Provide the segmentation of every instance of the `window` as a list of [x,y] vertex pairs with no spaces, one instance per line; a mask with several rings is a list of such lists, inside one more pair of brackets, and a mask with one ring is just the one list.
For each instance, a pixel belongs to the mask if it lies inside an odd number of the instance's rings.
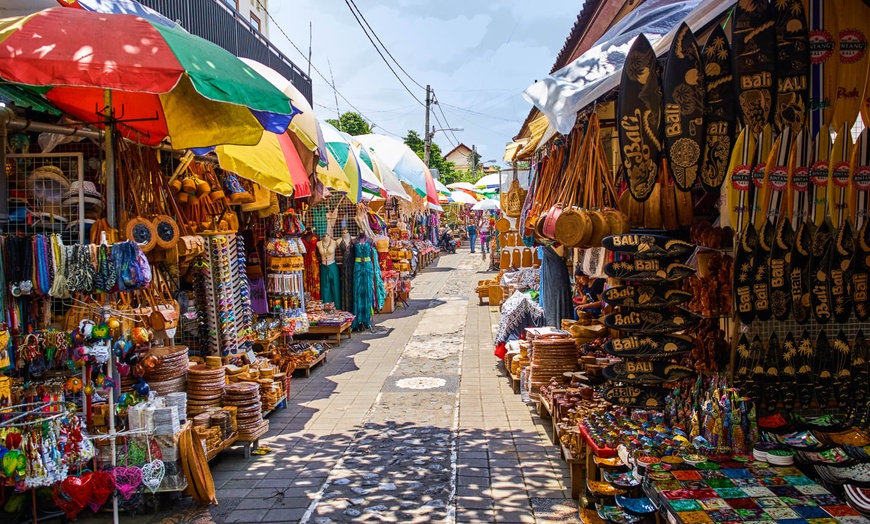
[[258,31],[261,31],[261,21],[259,17],[252,12],[250,12],[250,21],[253,26],[255,26]]
[[238,0],[224,0],[224,1],[229,7],[234,8],[237,12],[239,9],[239,4]]

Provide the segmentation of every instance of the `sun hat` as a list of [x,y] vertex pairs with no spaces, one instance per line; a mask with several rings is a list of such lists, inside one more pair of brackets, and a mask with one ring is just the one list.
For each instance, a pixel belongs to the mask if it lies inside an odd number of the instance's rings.
[[84,198],[85,204],[96,205],[102,207],[102,195],[96,188],[95,183],[88,181],[81,182],[75,181],[71,183],[68,191],[64,195],[63,206],[77,206],[80,188]]
[[33,193],[34,198],[39,201],[56,204],[61,202],[70,189],[71,185],[61,169],[55,166],[49,165],[36,168],[30,173],[29,180]]

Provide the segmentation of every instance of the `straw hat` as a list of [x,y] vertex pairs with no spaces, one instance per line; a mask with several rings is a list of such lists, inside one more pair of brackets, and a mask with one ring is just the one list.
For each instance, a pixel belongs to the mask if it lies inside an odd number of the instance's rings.
[[80,184],[78,181],[73,181],[68,190],[65,194],[62,203],[63,207],[77,207],[80,189],[84,197],[85,205],[90,205],[102,208],[102,196],[93,182],[85,181]]
[[29,180],[35,200],[56,204],[61,202],[71,187],[69,180],[65,177],[63,171],[56,166],[46,165],[33,170],[29,176]]

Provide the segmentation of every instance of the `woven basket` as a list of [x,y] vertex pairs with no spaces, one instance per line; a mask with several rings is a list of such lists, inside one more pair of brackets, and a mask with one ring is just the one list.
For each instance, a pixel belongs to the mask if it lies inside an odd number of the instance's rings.
[[555,232],[554,236],[556,241],[567,247],[574,247],[579,245],[591,236],[591,226],[589,217],[585,211],[574,208],[567,208],[561,213],[556,221]]
[[527,191],[522,188],[519,183],[518,180],[514,179],[509,190],[502,199],[502,208],[506,217],[519,217],[521,214],[523,205],[526,197]]

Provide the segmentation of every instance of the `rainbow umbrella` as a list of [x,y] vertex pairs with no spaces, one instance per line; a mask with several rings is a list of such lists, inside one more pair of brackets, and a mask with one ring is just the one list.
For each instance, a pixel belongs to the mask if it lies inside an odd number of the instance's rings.
[[409,147],[399,140],[376,134],[368,134],[355,137],[354,138],[376,153],[396,175],[400,181],[406,182],[421,196],[426,197],[429,202],[437,206],[438,202],[438,192],[435,186],[435,182],[428,168],[423,162]]
[[368,155],[372,162],[371,166],[374,172],[382,184],[387,195],[397,197],[408,201],[412,200],[399,179],[389,166],[371,149],[367,149]]
[[[355,203],[360,201],[362,186],[362,176],[360,164],[352,149],[352,145],[347,135],[340,132],[333,126],[326,122],[318,122],[328,153],[328,160],[324,166],[323,158],[318,166],[318,174],[322,168],[327,168],[324,170],[332,179],[339,179],[337,168],[344,174],[347,184],[347,194],[351,201]],[[343,188],[332,186],[341,191]]]
[[[107,109],[111,109],[118,132],[125,137],[149,145],[157,145],[168,138],[175,149],[208,147],[220,144],[256,145],[260,142],[264,130],[283,134],[295,113],[288,97],[237,58],[220,47],[180,29],[129,14],[107,14],[57,7],[26,16],[0,20],[0,78],[8,82],[29,85],[62,110],[84,122],[105,123]],[[107,92],[111,93],[111,108],[105,108]]]

